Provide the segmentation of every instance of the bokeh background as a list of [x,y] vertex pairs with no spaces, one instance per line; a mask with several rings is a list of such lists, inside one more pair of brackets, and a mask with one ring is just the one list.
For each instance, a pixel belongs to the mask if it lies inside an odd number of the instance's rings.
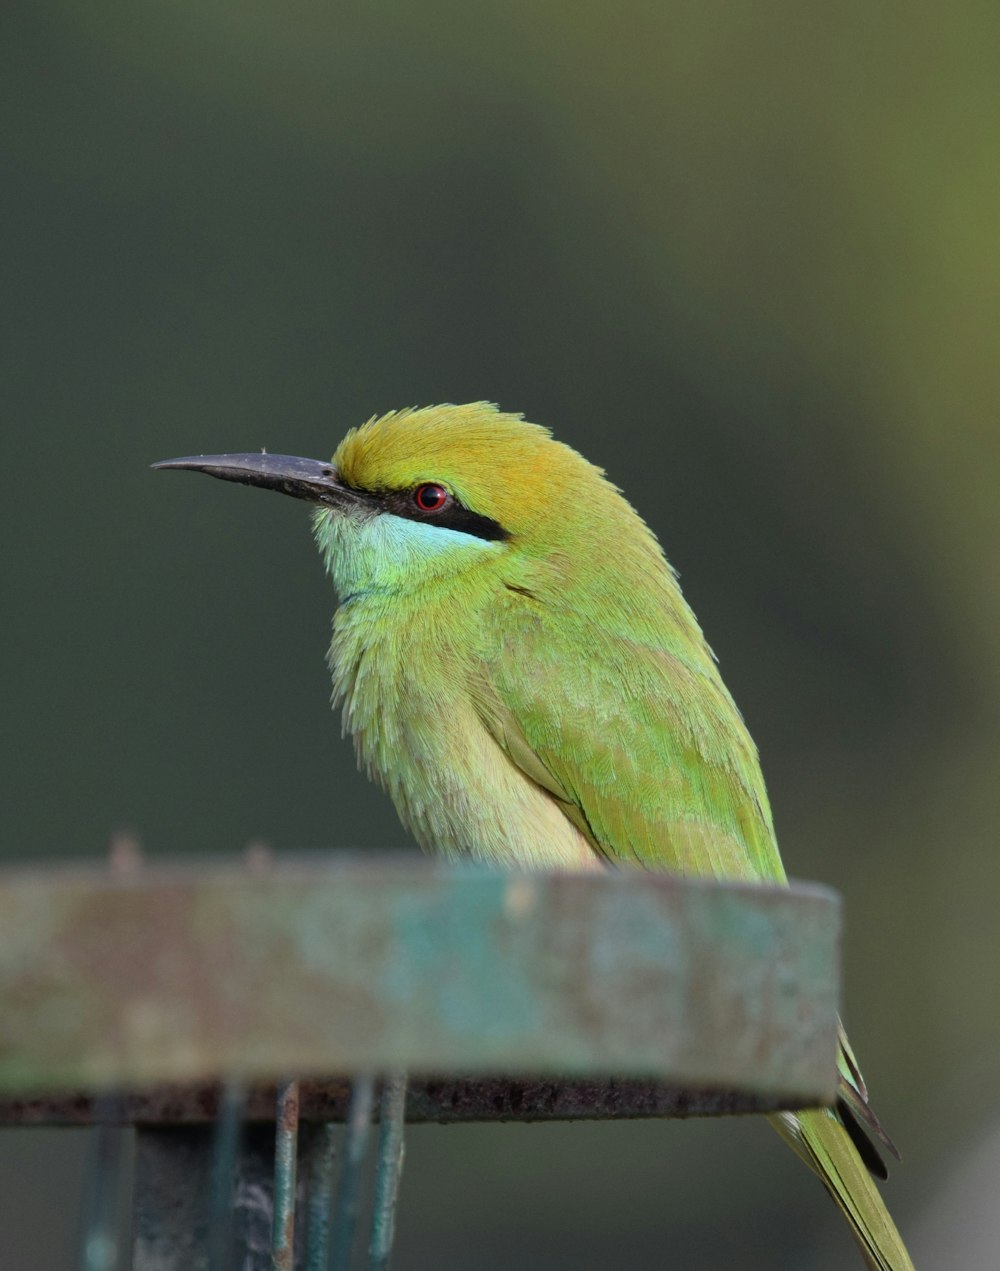
[[[153,4],[7,0],[0,43],[2,194],[2,851],[9,859],[100,858],[112,829],[132,827],[151,855],[228,853],[257,838],[280,850],[403,843],[390,806],[361,780],[329,709],[324,654],[332,604],[301,506],[236,487],[147,471],[151,460],[190,452],[265,448],[326,458],[346,427],[393,406],[488,398],[546,424],[610,472],[661,536],[761,749],[789,871],[839,887],[847,905],[845,1013],[879,1111],[905,1152],[885,1192],[921,1267],[984,1268],[1000,1259],[998,1098],[1000,613],[1000,245],[1000,8],[988,0],[903,5],[549,0],[356,4],[182,0]],[[835,1268],[858,1265],[838,1218],[815,1182],[761,1122],[417,1130],[411,1134],[399,1227],[399,1268]],[[0,1264],[8,1268],[74,1267],[83,1136],[0,1133]]]

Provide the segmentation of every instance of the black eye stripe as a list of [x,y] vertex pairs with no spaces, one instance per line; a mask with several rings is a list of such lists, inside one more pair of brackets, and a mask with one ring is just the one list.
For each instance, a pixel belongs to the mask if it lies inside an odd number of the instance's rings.
[[[504,541],[510,538],[509,532],[493,519],[474,512],[466,507],[453,495],[446,506],[440,510],[427,512],[421,510],[414,499],[415,489],[375,492],[371,494],[372,502],[384,511],[400,517],[466,533],[488,541]],[[432,485],[438,483],[428,482],[420,485]]]

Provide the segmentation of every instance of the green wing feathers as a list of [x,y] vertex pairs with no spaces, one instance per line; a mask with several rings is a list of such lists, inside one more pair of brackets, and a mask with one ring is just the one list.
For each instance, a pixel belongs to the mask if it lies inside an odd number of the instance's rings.
[[499,643],[481,694],[480,716],[496,740],[523,772],[564,803],[597,852],[614,862],[693,875],[785,881],[756,750],[703,642],[674,648],[626,634],[609,634],[605,625],[562,614],[557,622],[538,610],[523,615],[516,637]]
[[796,1114],[784,1113],[770,1118],[772,1125],[818,1176],[844,1215],[868,1265],[874,1271],[913,1271],[912,1261],[869,1173],[855,1149],[851,1138],[833,1111],[818,1109]]
[[[528,601],[517,618],[516,638],[497,641],[475,695],[480,717],[498,745],[527,777],[549,793],[607,862],[686,874],[776,882],[785,880],[756,749],[694,623],[654,642],[640,629],[610,633],[607,621],[588,624],[583,616],[560,614],[557,622]],[[846,1036],[841,1028],[839,1113],[827,1109],[773,1117],[771,1122],[818,1175],[842,1211],[870,1267],[880,1271],[912,1271],[912,1264],[869,1173],[885,1178],[885,1168],[868,1135],[898,1156],[869,1106],[866,1088]]]

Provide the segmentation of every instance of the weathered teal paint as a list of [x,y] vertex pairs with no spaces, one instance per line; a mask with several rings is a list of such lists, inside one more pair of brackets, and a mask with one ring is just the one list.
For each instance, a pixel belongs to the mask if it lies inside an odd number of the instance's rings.
[[352,1084],[347,1116],[347,1128],[343,1163],[335,1198],[330,1246],[329,1271],[349,1271],[360,1203],[362,1173],[369,1142],[374,1101],[375,1084],[373,1078],[367,1075],[356,1077]]
[[128,1148],[126,1132],[112,1124],[117,1114],[116,1096],[102,1095],[98,1102],[108,1120],[97,1124],[92,1131],[83,1212],[82,1244],[80,1254],[80,1271],[122,1271],[124,1263],[120,1256],[121,1215],[120,1206],[123,1180],[128,1170]]
[[212,1147],[211,1183],[208,1222],[208,1271],[231,1271],[234,1260],[234,1190],[243,1119],[246,1105],[246,1089],[240,1081],[226,1082],[222,1092]]
[[386,1077],[380,1102],[380,1120],[371,1236],[369,1246],[369,1271],[388,1271],[395,1230],[395,1218],[404,1153],[404,1132],[407,1080],[405,1074],[397,1073]]
[[308,1159],[306,1252],[306,1271],[328,1271],[330,1239],[330,1215],[334,1166],[336,1155],[336,1128],[331,1122],[321,1127],[319,1134],[313,1144]]
[[696,1086],[782,1094],[790,1104],[828,1101],[834,1090],[839,905],[830,893],[815,887],[761,887],[624,872],[610,875],[498,875],[450,869],[411,857],[379,859],[340,856],[321,863],[280,863],[259,877],[233,867],[147,868],[132,877],[112,878],[97,868],[0,872],[0,1096],[229,1078],[260,1082],[290,1072],[302,1075],[383,1071],[634,1076]]

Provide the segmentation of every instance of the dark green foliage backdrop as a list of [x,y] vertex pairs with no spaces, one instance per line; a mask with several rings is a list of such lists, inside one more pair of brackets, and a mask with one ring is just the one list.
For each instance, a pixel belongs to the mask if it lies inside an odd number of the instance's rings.
[[[152,854],[232,851],[258,836],[278,849],[401,842],[390,807],[361,781],[330,713],[323,655],[332,606],[301,508],[222,485],[149,474],[150,460],[183,453],[262,447],[325,458],[347,426],[392,406],[487,397],[548,425],[610,471],[662,537],[761,747],[790,872],[836,884],[847,898],[847,1016],[879,1108],[906,1151],[887,1195],[926,1265],[983,1267],[996,1259],[996,1220],[984,1201],[997,1168],[997,741],[1000,730],[998,432],[1000,286],[997,44],[1000,10],[974,0],[939,6],[579,3],[265,4],[180,0],[158,6],[42,0],[5,6],[0,50],[3,492],[3,853],[13,859],[100,855],[113,827],[134,826]],[[758,1124],[723,1124],[419,1131],[412,1136],[400,1228],[399,1271],[420,1267],[842,1266],[850,1251],[817,1186]],[[80,1153],[75,1136],[0,1137],[0,1263],[70,1267]],[[987,1163],[983,1195],[954,1181],[974,1150]]]

